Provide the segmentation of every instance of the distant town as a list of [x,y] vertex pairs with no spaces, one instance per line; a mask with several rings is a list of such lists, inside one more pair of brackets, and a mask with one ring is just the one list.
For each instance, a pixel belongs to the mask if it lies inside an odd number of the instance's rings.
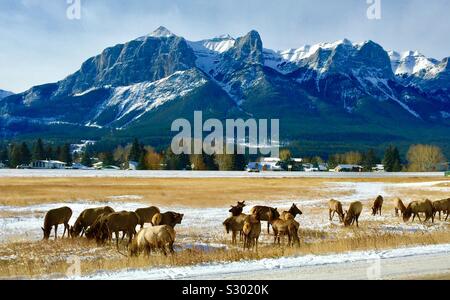
[[249,155],[224,155],[175,155],[169,147],[163,151],[157,151],[152,147],[143,145],[137,139],[126,145],[120,145],[111,150],[95,151],[95,141],[83,141],[79,144],[69,144],[57,145],[46,143],[41,139],[37,139],[31,146],[25,142],[0,145],[0,168],[21,169],[67,169],[90,170],[160,170],[233,171],[266,172],[288,171],[293,172],[425,172],[448,171],[450,166],[440,148],[432,145],[413,145],[409,148],[406,158],[402,160],[398,148],[392,145],[387,148],[381,158],[373,149],[365,152],[355,151],[335,154],[328,157],[294,157],[289,149],[280,149],[280,157],[257,157]]

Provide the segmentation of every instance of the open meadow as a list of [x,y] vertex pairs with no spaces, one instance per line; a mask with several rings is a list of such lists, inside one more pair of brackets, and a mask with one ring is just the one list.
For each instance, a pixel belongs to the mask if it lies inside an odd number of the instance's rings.
[[[64,278],[68,277],[101,279],[114,278],[189,278],[193,277],[216,278],[223,274],[245,274],[249,272],[284,268],[291,271],[310,264],[325,266],[333,263],[354,262],[373,258],[374,254],[389,250],[398,251],[388,257],[401,257],[408,255],[445,254],[447,259],[450,254],[450,221],[436,219],[435,223],[405,222],[394,214],[394,198],[400,197],[406,204],[414,200],[430,199],[431,201],[450,198],[450,179],[443,176],[384,176],[376,177],[352,176],[323,178],[305,177],[218,177],[210,176],[189,178],[189,172],[184,178],[176,176],[150,177],[74,176],[45,176],[45,172],[40,176],[27,177],[11,176],[0,176],[0,278]],[[173,211],[185,214],[182,223],[176,226],[175,256],[154,253],[149,257],[133,258],[126,256],[126,242],[120,243],[120,253],[113,244],[101,245],[83,238],[53,240],[53,231],[49,241],[43,241],[41,228],[45,214],[50,209],[66,206],[72,208],[71,226],[83,209],[109,205],[117,211],[125,210],[132,211],[142,207],[157,206],[162,211]],[[243,211],[247,214],[254,205],[265,205],[276,207],[280,211],[287,210],[294,202],[304,214],[295,218],[300,224],[299,236],[300,247],[273,246],[273,236],[267,234],[266,222],[262,222],[262,232],[258,251],[244,251],[240,242],[237,246],[231,245],[231,235],[226,234],[222,222],[229,217],[229,206],[245,200],[247,204]],[[345,210],[352,201],[360,201],[364,204],[359,227],[344,227],[337,217],[329,222],[328,202],[331,198],[341,201]],[[385,198],[381,216],[371,216],[371,203],[379,194]],[[418,274],[413,278],[444,278],[450,274],[450,268],[447,273],[431,274]],[[64,226],[60,225],[58,235],[62,235]],[[74,274],[74,264],[78,264]]]

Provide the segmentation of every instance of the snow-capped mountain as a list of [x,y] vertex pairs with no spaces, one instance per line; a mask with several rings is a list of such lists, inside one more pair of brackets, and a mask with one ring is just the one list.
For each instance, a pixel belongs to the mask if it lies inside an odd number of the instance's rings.
[[[68,132],[67,126],[77,126],[72,132],[87,131],[94,136],[100,136],[107,130],[119,130],[120,135],[138,133],[168,137],[170,124],[175,118],[192,116],[194,108],[222,118],[230,116],[238,117],[279,118],[286,123],[289,139],[315,132],[360,130],[367,126],[382,136],[401,135],[402,126],[423,126],[425,131],[429,126],[448,126],[450,111],[449,72],[448,59],[437,61],[415,52],[398,53],[393,51],[388,52],[373,41],[354,43],[346,39],[333,42],[279,51],[264,48],[262,39],[258,32],[252,31],[242,37],[235,38],[226,35],[199,41],[190,41],[174,34],[162,26],[155,31],[124,44],[118,44],[87,60],[77,72],[58,82],[35,87],[23,93],[0,99],[0,133],[6,135],[45,131],[58,132],[58,126],[64,126],[64,132]],[[330,130],[324,127],[329,120]],[[402,123],[397,125],[396,119],[401,119]]]
[[2,90],[0,88],[0,100],[6,97],[13,95],[13,93],[8,91]]

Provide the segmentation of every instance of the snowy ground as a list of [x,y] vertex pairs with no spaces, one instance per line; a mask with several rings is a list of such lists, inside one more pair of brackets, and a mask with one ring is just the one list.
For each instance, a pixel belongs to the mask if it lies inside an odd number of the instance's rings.
[[[0,242],[39,240],[42,236],[41,228],[44,216],[48,210],[64,206],[70,207],[73,211],[70,224],[74,223],[76,218],[84,209],[108,205],[118,211],[126,210],[133,211],[146,205],[135,201],[142,199],[136,195],[118,195],[107,199],[103,202],[94,202],[87,200],[81,200],[70,203],[63,203],[43,204],[24,207],[20,206],[0,206]],[[443,192],[450,194],[450,187],[438,187],[434,186],[447,181],[430,181],[430,182],[398,184],[379,182],[349,182],[329,183],[329,191],[343,190],[352,192],[348,195],[333,197],[347,206],[350,202],[358,200],[363,202],[365,206],[361,220],[363,221],[368,219],[387,224],[376,225],[382,230],[390,232],[411,232],[423,230],[441,230],[446,228],[447,224],[443,222],[438,222],[433,225],[425,225],[417,223],[404,223],[399,219],[393,218],[393,212],[385,212],[383,216],[372,217],[368,208],[368,203],[379,195],[386,197],[394,197],[396,189],[400,188],[419,189],[438,189]],[[303,229],[326,231],[330,233],[335,233],[341,229],[337,221],[331,223],[328,219],[327,203],[334,195],[330,192],[330,198],[301,200],[289,199],[279,199],[269,203],[259,200],[246,200],[249,206],[243,211],[248,213],[251,207],[255,205],[270,205],[277,208],[281,211],[290,207],[294,201],[304,213],[298,220]],[[210,242],[219,236],[223,236],[223,229],[220,224],[229,216],[228,206],[213,208],[198,208],[174,206],[160,207],[161,211],[176,211],[185,215],[181,226],[176,228],[180,231],[195,231],[202,232],[202,238],[206,241]],[[186,235],[181,234],[180,238],[185,238],[184,242],[194,242]],[[63,226],[59,226],[59,236],[63,231]],[[321,213],[311,213],[315,210]],[[412,199],[403,199],[407,201]]]
[[428,177],[433,178],[440,177],[444,177],[444,172],[428,173],[344,173],[322,172],[264,172],[258,173],[214,171],[131,171],[109,170],[28,170],[6,169],[0,169],[0,178],[3,177],[104,177],[137,178],[244,178],[248,177],[257,178],[344,178],[397,178]]
[[[427,274],[435,274],[438,270],[450,272],[450,244],[438,245],[422,246],[380,251],[365,251],[326,255],[311,255],[258,260],[227,263],[212,263],[186,267],[164,268],[152,268],[118,271],[120,272],[99,272],[95,274],[79,278],[80,279],[104,280],[108,279],[135,280],[180,279],[257,279],[298,279],[297,277],[304,279],[313,278],[312,274],[302,274],[304,270],[313,267],[326,267],[325,270],[320,270],[319,279],[327,278],[332,270],[338,268],[341,272],[335,279],[348,278],[356,274],[351,264],[360,262],[364,263],[365,272],[362,279],[380,279],[385,276],[394,274],[383,267],[386,261],[409,257],[413,259],[414,266],[418,266],[418,259],[425,259]],[[411,274],[412,269],[397,267],[395,275],[422,275],[417,272]],[[438,264],[431,264],[429,257],[439,257]],[[276,271],[280,275],[275,275]]]

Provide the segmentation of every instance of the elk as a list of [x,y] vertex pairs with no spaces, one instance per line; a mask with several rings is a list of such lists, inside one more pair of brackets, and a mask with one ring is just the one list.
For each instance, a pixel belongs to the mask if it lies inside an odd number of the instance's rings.
[[258,250],[258,242],[261,232],[261,223],[257,216],[253,215],[248,215],[245,219],[243,227],[244,242],[243,243],[244,251],[247,247],[247,249],[255,248],[257,252]]
[[281,242],[281,237],[288,236],[288,247],[295,244],[299,245],[299,236],[298,238],[299,223],[292,219],[284,220],[270,213],[269,215],[270,223],[274,232],[274,244],[278,243],[279,245]]
[[121,211],[123,212],[118,212],[109,214],[102,223],[100,229],[100,235],[99,237],[102,242],[107,238],[112,241],[112,233],[115,233],[116,237],[116,245],[119,249],[119,232],[123,232],[129,236],[129,240],[128,244],[130,244],[134,235],[136,234],[136,227],[140,221],[138,215],[134,212]]
[[164,225],[168,225],[175,229],[176,224],[181,224],[182,220],[183,220],[184,214],[180,214],[175,212],[167,212],[165,213],[158,213],[153,216],[152,221],[153,226]]
[[363,208],[363,206],[361,202],[357,201],[350,204],[348,211],[346,211],[344,219],[344,223],[345,227],[353,225],[356,222],[357,227],[359,227],[359,218],[362,212]]
[[441,200],[435,201],[433,203],[433,210],[434,218],[438,212],[439,214],[439,220],[441,220],[441,213],[447,213],[447,216],[445,220],[447,221],[449,213],[449,208],[450,198],[448,199]]
[[372,208],[372,215],[375,216],[379,213],[380,217],[382,214],[382,208],[384,200],[382,196],[380,195],[374,200]]
[[394,198],[394,202],[395,216],[397,217],[399,216],[399,212],[401,212],[402,216],[406,209],[406,207],[403,202],[400,198],[396,198],[395,200]]
[[64,224],[64,230],[62,238],[64,238],[66,231],[69,238],[69,230],[70,228],[68,223],[72,215],[72,210],[68,207],[63,207],[61,208],[53,209],[48,211],[45,216],[44,221],[44,226],[40,228],[42,228],[44,236],[44,240],[48,240],[49,238],[52,227],[54,227],[55,235],[55,241],[57,238],[57,229],[59,224]]
[[284,220],[295,219],[296,216],[299,215],[301,216],[303,214],[301,210],[295,205],[297,204],[292,204],[291,208],[287,211],[283,211],[280,218]]
[[112,213],[115,211],[111,207],[107,206],[106,207],[94,208],[84,210],[79,216],[76,221],[74,225],[70,228],[69,232],[71,237],[74,238],[80,236],[80,232],[82,237],[83,236],[88,228],[89,227],[93,224],[100,214],[101,215],[102,215],[106,213]]
[[242,238],[243,229],[245,220],[247,216],[248,215],[242,214],[238,216],[232,216],[226,219],[223,223],[224,227],[228,235],[229,234],[231,230],[232,234],[232,244],[235,245],[237,244],[237,234],[239,233]]
[[167,253],[166,246],[173,255],[174,251],[173,247],[175,240],[176,234],[174,229],[170,226],[167,225],[157,226],[145,228],[141,229],[132,242],[130,247],[129,252],[131,256],[138,256],[143,250],[148,257],[153,250],[160,249],[167,257]]
[[280,217],[280,215],[276,208],[269,207],[265,206],[256,206],[251,209],[250,213],[257,216],[260,221],[267,221],[267,233],[270,234],[270,219],[271,217],[275,219]]
[[344,214],[342,206],[342,203],[336,200],[333,199],[329,201],[329,218],[330,222],[332,221],[336,213],[338,214],[340,222],[343,222],[344,220]]
[[160,209],[156,207],[152,206],[151,207],[145,208],[140,208],[135,211],[138,216],[139,216],[140,222],[139,224],[141,228],[142,229],[145,223],[149,223],[152,225],[153,225],[152,220],[153,216],[158,213],[160,213]]
[[236,206],[231,206],[231,209],[229,211],[232,215],[233,216],[238,216],[242,214],[243,213],[243,209],[246,205],[244,200],[243,202],[238,202]]
[[425,217],[426,217],[424,222],[426,222],[431,218],[433,224],[434,222],[434,212],[433,203],[429,200],[425,200],[423,201],[414,201],[410,203],[403,214],[403,218],[404,222],[408,222],[410,219],[412,215],[413,217],[412,221],[415,221],[414,220],[416,216],[418,217],[420,222],[422,222],[419,213],[425,213]]

